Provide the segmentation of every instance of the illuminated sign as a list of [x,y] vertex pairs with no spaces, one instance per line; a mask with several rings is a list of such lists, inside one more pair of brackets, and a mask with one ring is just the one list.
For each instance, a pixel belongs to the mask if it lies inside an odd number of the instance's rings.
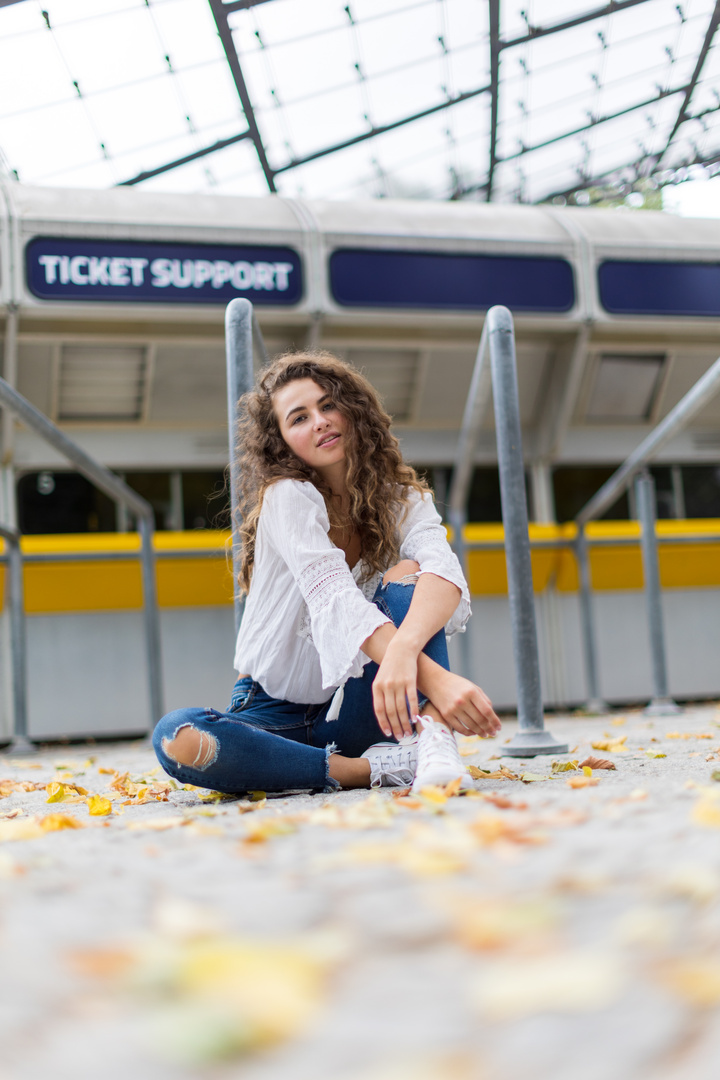
[[259,305],[294,305],[301,299],[303,290],[301,261],[297,251],[281,247],[247,247],[99,240],[53,238],[35,238],[26,246],[26,268],[28,289],[38,298],[48,300],[95,301],[105,302],[226,304],[235,297],[244,296]]

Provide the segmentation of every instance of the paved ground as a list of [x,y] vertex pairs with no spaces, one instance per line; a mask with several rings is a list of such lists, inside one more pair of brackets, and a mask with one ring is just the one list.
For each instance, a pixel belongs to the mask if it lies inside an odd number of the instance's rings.
[[[680,717],[650,720],[635,712],[603,718],[552,717],[549,730],[569,741],[573,753],[560,759],[539,758],[523,763],[501,756],[512,722],[495,741],[465,743],[468,764],[527,776],[478,779],[475,796],[449,799],[437,791],[415,800],[362,792],[249,801],[205,801],[207,793],[168,786],[145,745],[124,743],[49,749],[28,761],[0,757],[0,1080],[102,1076],[104,1080],[237,1077],[258,1080],[339,1076],[355,1080],[639,1080],[716,1080],[720,1050],[720,710],[714,705],[688,709]],[[611,760],[617,769],[551,773],[552,760],[582,762],[588,755]]]

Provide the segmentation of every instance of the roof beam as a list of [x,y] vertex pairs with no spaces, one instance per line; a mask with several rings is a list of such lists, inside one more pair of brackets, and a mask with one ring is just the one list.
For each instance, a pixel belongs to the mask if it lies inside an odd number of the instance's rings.
[[712,44],[714,38],[720,24],[720,0],[716,0],[715,5],[704,41],[697,59],[695,69],[687,86],[685,94],[674,124],[663,149],[658,155],[653,155],[654,165],[658,164],[667,152],[677,132],[684,122],[695,118],[688,115],[687,110]]
[[439,104],[393,122],[379,127],[373,127],[369,131],[340,143],[325,148],[299,158],[295,158],[274,170],[274,174],[277,175],[353,146],[426,117],[433,115],[460,103],[472,99],[489,91],[489,85],[474,90],[465,92],[449,98]]
[[647,2],[648,0],[613,0],[601,7],[562,22],[545,27],[530,27],[527,34],[505,41],[501,41],[500,46],[502,50],[510,48],[589,22]]
[[248,126],[248,133],[254,144],[270,192],[276,193],[275,174],[269,164],[264,146],[256,120],[252,103],[244,78],[227,17],[230,11],[252,6],[249,2],[244,4],[237,0],[233,3],[227,4],[220,0],[209,0],[210,6],[238,95],[240,99]]
[[590,123],[563,133],[528,147],[523,146],[522,149],[498,160],[503,162],[515,160],[527,154],[588,131],[602,124],[619,118],[639,109],[651,106],[668,97],[673,96],[686,90],[685,85],[674,89],[662,91],[651,98],[636,103],[616,112],[592,119]]
[[238,10],[245,10],[269,1],[270,0],[226,0],[221,4],[226,13],[231,13]]
[[[501,158],[497,158],[498,163],[512,161],[534,151],[542,149],[571,137],[581,134],[599,125],[619,118],[636,110],[650,106],[666,98],[685,91],[686,87],[682,86],[671,90],[662,91],[652,98],[636,103],[614,113],[593,119],[590,123],[552,137],[540,143],[528,147],[523,146],[521,150]],[[488,183],[484,182],[463,188],[454,198],[462,197],[468,194],[486,189]],[[574,191],[592,185],[590,182],[584,182],[569,190]],[[566,192],[552,194],[567,194]]]
[[181,166],[209,155],[244,140],[252,138],[249,130],[240,134],[218,141],[211,145],[151,170],[144,171],[125,181],[120,182],[115,186],[133,186],[153,177],[170,171]]
[[491,116],[488,173],[485,187],[486,193],[486,201],[491,202],[493,181],[496,162],[499,92],[500,40],[500,0],[489,0],[490,52],[490,68]]

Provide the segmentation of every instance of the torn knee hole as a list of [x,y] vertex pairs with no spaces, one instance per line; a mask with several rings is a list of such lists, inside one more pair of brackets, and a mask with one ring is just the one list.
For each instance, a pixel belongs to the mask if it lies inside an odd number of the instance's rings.
[[407,559],[400,562],[386,571],[383,578],[383,583],[387,584],[392,582],[402,584],[412,584],[416,583],[420,568],[419,564],[413,560]]
[[200,730],[190,725],[186,725],[177,731],[173,740],[163,739],[162,747],[167,756],[178,764],[203,770],[213,763],[217,756],[217,740],[212,734]]

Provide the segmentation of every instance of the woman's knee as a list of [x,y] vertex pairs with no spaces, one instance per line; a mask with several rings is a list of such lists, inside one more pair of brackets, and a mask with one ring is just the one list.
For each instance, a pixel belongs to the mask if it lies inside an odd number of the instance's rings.
[[202,771],[210,766],[217,759],[218,745],[216,736],[196,723],[194,714],[203,711],[187,709],[169,714],[158,723],[153,734],[154,747],[161,761],[165,758],[172,764],[194,768]]
[[383,578],[383,583],[387,585],[392,582],[407,584],[415,584],[420,568],[419,564],[413,560],[408,559],[400,561],[395,565],[386,571]]

